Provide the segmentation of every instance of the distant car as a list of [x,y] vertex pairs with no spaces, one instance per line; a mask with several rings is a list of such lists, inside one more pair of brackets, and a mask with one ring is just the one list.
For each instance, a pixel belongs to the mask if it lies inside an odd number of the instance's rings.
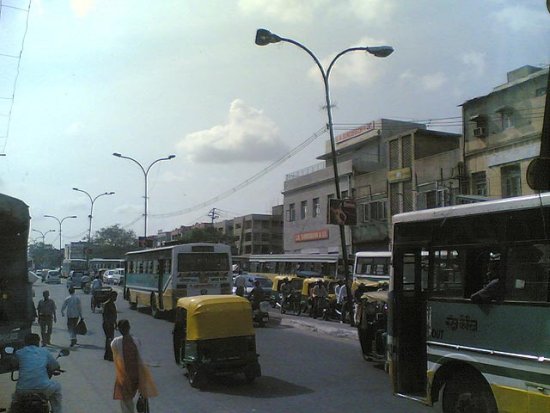
[[82,288],[84,284],[88,283],[92,280],[91,279],[88,272],[86,271],[81,271],[74,270],[70,271],[69,276],[67,280],[67,288],[71,287],[71,286],[75,288]]
[[109,284],[120,285],[124,283],[125,269],[123,268],[118,268],[116,269],[110,269],[104,272],[103,277],[103,282],[107,284]]
[[47,269],[41,269],[43,270],[38,270],[36,271],[37,275],[41,277],[43,283],[44,282],[45,282],[49,271],[51,270]]
[[61,284],[60,273],[59,271],[53,270],[49,270],[46,277],[45,282],[45,283],[50,284]]

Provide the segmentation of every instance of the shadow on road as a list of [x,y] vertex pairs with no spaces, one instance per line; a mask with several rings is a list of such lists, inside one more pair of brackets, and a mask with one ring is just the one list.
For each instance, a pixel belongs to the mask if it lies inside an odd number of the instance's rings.
[[277,398],[301,395],[306,394],[313,393],[312,389],[302,386],[297,385],[281,379],[269,376],[263,376],[257,379],[252,384],[247,384],[244,378],[235,375],[217,376],[209,378],[208,382],[201,391],[231,395],[243,396],[255,398]]

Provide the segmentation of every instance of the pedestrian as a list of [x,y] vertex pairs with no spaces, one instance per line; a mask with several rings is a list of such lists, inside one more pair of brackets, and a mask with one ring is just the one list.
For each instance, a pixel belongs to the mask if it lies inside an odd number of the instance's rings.
[[118,329],[122,336],[116,337],[111,344],[114,360],[116,377],[115,380],[113,400],[120,400],[121,409],[122,413],[134,413],[134,398],[138,391],[146,399],[159,395],[157,389],[150,372],[142,357],[140,340],[130,334],[130,324],[128,320],[123,319],[117,323]]
[[322,303],[322,300],[326,300],[328,297],[328,292],[325,287],[323,280],[318,280],[314,286],[311,290],[312,304],[310,311],[310,316],[316,319],[319,314],[320,307]]
[[55,302],[51,299],[49,297],[50,294],[48,290],[43,290],[43,298],[39,301],[37,309],[38,316],[38,320],[40,327],[41,336],[42,340],[42,346],[51,345],[51,338],[53,323],[57,323],[56,312],[56,306]]
[[78,321],[82,316],[81,302],[79,297],[75,293],[75,289],[71,286],[69,289],[69,296],[65,300],[62,306],[61,310],[62,316],[65,316],[65,310],[67,315],[67,326],[70,337],[70,346],[72,347],[76,345],[77,341],[75,328]]
[[239,272],[234,281],[235,290],[235,294],[240,296],[243,297],[244,295],[245,289],[246,277],[243,275],[241,270],[239,270]]
[[104,360],[113,361],[113,355],[111,347],[111,342],[113,341],[117,320],[117,309],[115,304],[117,297],[117,291],[112,291],[109,296],[109,299],[104,303],[103,308],[103,329],[105,336],[105,347]]

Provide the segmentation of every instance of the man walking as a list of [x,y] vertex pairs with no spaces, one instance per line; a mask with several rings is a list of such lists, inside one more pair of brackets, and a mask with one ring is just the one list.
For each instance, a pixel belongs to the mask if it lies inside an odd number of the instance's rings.
[[115,304],[117,297],[117,292],[113,290],[110,294],[109,299],[104,303],[103,310],[103,328],[105,335],[105,347],[104,360],[113,361],[113,355],[112,351],[111,344],[114,338],[114,334],[117,321],[117,309]]
[[43,293],[43,298],[39,301],[37,309],[38,315],[38,320],[40,327],[42,342],[42,346],[51,345],[51,338],[53,322],[57,322],[56,315],[56,306],[54,301],[49,298],[49,291],[45,290]]
[[82,316],[81,302],[79,297],[75,295],[75,291],[74,287],[70,287],[69,290],[70,295],[66,298],[62,306],[61,310],[62,316],[65,316],[65,310],[67,315],[67,326],[69,333],[71,342],[70,345],[72,347],[77,344],[76,333],[75,328],[78,321]]

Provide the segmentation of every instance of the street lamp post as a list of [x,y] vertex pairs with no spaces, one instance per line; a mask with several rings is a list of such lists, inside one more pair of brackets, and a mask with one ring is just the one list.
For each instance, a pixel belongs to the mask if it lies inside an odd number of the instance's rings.
[[[337,157],[332,117],[332,108],[330,96],[329,79],[333,66],[338,59],[345,54],[356,51],[363,51],[371,54],[377,57],[387,57],[395,50],[389,46],[365,47],[354,47],[343,50],[336,55],[329,64],[326,70],[322,65],[318,58],[307,47],[296,41],[288,38],[281,37],[265,29],[258,29],[256,34],[255,43],[259,46],[265,46],[272,43],[285,42],[293,44],[306,52],[315,62],[321,73],[323,79],[326,103],[331,150],[331,154],[334,177],[335,190],[337,199],[341,201],[341,195],[337,162]],[[347,292],[348,302],[352,304],[352,294],[349,285],[350,278],[348,264],[348,255],[345,237],[345,224],[339,224],[339,229],[344,270]],[[353,310],[351,305],[349,306],[350,316],[350,323],[353,324]]]
[[133,158],[123,155],[119,153],[113,153],[113,156],[120,158],[127,159],[132,161],[138,165],[142,171],[144,175],[144,236],[144,240],[146,243],[147,237],[147,231],[148,197],[148,174],[152,166],[157,163],[161,161],[167,161],[173,159],[177,155],[169,155],[165,157],[157,159],[154,161],[146,168],[143,167],[142,164]]
[[54,229],[47,230],[49,231],[43,232],[42,231],[35,229],[33,229],[31,230],[40,234],[42,239],[42,243],[44,246],[45,242],[45,237],[48,233],[52,232],[56,232],[55,231]]
[[55,219],[59,224],[59,249],[61,258],[60,263],[60,269],[62,266],[63,259],[62,246],[62,223],[67,219],[73,219],[78,217],[75,215],[67,216],[61,219],[55,216],[49,215],[44,215],[44,217],[47,217]]
[[71,188],[75,191],[81,192],[87,195],[91,203],[91,205],[89,217],[89,221],[88,238],[87,236],[88,242],[88,247],[90,246],[91,240],[92,221],[94,204],[97,199],[103,196],[106,196],[115,194],[115,192],[106,192],[96,195],[98,196],[93,197],[86,191],[75,187]]

